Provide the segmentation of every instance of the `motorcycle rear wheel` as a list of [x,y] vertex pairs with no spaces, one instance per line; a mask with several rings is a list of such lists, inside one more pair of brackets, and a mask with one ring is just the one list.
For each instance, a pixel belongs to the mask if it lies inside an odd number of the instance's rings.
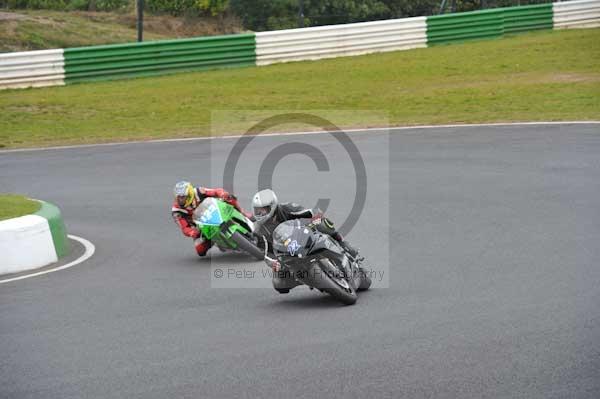
[[360,291],[364,291],[369,289],[372,283],[371,279],[368,275],[364,268],[360,267],[359,272],[361,280],[360,285],[359,285],[357,290]]

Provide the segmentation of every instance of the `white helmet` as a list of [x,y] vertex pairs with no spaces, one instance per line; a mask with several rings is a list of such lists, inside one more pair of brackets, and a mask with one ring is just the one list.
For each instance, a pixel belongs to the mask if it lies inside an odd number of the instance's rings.
[[263,223],[273,216],[274,213],[278,204],[278,200],[276,194],[270,189],[266,189],[260,191],[255,194],[252,201],[253,213],[258,223]]

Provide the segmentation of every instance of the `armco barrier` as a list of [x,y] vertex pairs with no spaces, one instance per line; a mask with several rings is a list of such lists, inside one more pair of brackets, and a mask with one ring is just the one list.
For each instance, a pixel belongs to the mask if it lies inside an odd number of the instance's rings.
[[125,44],[97,46],[65,49],[64,53],[65,61],[66,83],[146,76],[175,72],[224,67],[234,67],[255,65],[255,43],[254,34],[233,35]]
[[0,88],[14,88],[37,87],[57,85],[64,85],[64,70],[63,49],[49,50],[22,52],[0,54]]
[[517,33],[542,29],[553,29],[553,14],[552,3],[547,4],[544,4],[507,8],[502,9],[502,14],[504,29],[504,33]]
[[58,258],[62,257],[68,254],[68,243],[66,227],[63,221],[61,213],[58,207],[52,204],[42,201],[41,202],[41,208],[34,214],[45,218],[48,222],[56,254]]
[[426,47],[426,17],[421,17],[339,25],[264,32],[256,33],[256,49],[257,65],[266,65],[278,62],[309,60],[387,51],[401,50],[422,47]]
[[505,34],[544,29],[553,29],[553,14],[552,3],[536,5],[494,9],[479,11],[431,16],[427,18],[427,33],[428,43],[433,45],[479,39],[500,37]]
[[0,274],[16,273],[45,266],[55,262],[60,258],[68,254],[68,245],[66,229],[59,210],[56,206],[42,201],[41,209],[34,214],[24,216],[7,220],[0,221],[0,268]]
[[490,10],[476,11],[463,13],[439,15],[427,17],[427,43],[432,45],[463,41],[476,39],[500,37],[504,34],[503,9],[492,9]]
[[4,54],[0,54],[0,89],[56,85],[90,81],[156,75],[176,72],[240,66],[263,65],[281,62],[317,59],[414,48],[477,39],[494,38],[509,34],[540,29],[587,28],[600,26],[600,0],[576,0],[547,4],[493,9],[471,12],[351,24],[212,37],[99,46]]
[[600,0],[580,0],[578,1],[574,1],[553,3],[553,20],[555,29],[578,28],[585,28],[600,27]]

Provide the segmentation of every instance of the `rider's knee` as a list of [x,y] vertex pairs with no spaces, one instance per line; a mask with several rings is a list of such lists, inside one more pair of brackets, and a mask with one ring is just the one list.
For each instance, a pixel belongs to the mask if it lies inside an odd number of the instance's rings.
[[316,227],[318,231],[325,234],[332,235],[336,233],[335,227],[333,223],[330,219],[323,217],[320,222]]

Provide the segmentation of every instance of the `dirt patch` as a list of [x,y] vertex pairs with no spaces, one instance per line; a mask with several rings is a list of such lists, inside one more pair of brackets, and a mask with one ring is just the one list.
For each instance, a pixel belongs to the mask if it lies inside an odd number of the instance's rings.
[[600,81],[600,74],[596,73],[580,73],[556,72],[554,73],[517,73],[508,75],[505,81],[512,83],[514,82],[519,83],[537,84],[544,83],[571,83],[594,82]]
[[[233,16],[225,16],[216,18],[184,17],[179,18],[166,15],[150,15],[146,14],[144,17],[144,27],[145,31],[154,34],[175,37],[186,37],[238,33],[243,31],[242,25],[240,20]],[[74,12],[73,14],[90,20],[96,22],[104,23],[108,22],[118,24],[131,29],[136,29],[137,18],[134,13],[123,13],[83,12]]]
[[60,112],[64,110],[64,107],[57,105],[46,105],[42,106],[36,105],[14,105],[6,107],[7,112],[12,112],[28,114],[45,114],[55,112]]
[[25,15],[16,13],[0,12],[0,21],[5,21],[18,20],[25,19],[28,17]]
[[36,16],[29,18],[37,24],[43,25],[46,27],[51,27],[57,29],[61,29],[67,26],[67,22],[63,21],[40,16]]
[[[12,12],[4,12],[0,14],[0,52],[38,50],[42,49],[133,42],[136,36],[136,14],[131,12],[87,12],[81,11],[65,12],[42,10],[23,10],[18,13]],[[144,29],[144,40],[159,40],[192,37],[222,35],[243,32],[242,23],[234,16],[215,17],[183,17],[179,18],[166,15],[145,15]]]
[[[600,73],[533,73],[530,72],[526,73],[513,73],[502,76],[501,82],[507,84],[524,84],[526,85],[552,83],[591,83],[600,82]],[[470,88],[480,88],[488,86],[494,86],[498,85],[498,77],[491,79],[486,77],[479,79],[474,79],[468,82],[462,81],[455,82],[451,81],[445,82],[441,82],[435,85],[436,88],[441,89]],[[407,90],[415,89],[411,87]]]
[[18,23],[14,20],[4,20],[0,26],[0,32],[1,32],[8,37],[8,36],[12,36],[15,34]]
[[561,83],[570,83],[591,82],[600,82],[600,74],[593,74],[571,73],[555,73],[548,76],[552,82]]

